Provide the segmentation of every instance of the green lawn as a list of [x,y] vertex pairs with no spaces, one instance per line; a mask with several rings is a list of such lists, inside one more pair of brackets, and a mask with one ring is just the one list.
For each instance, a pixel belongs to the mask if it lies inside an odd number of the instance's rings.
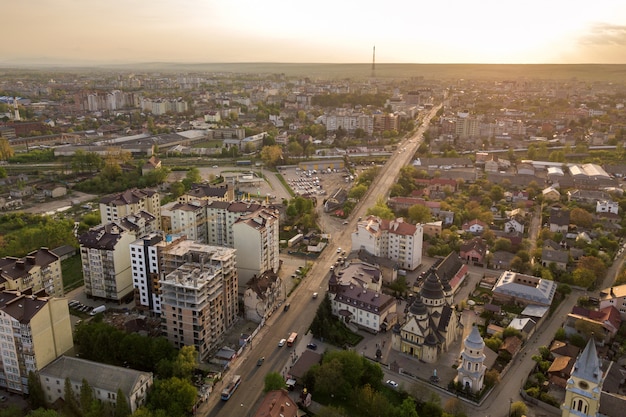
[[76,255],[61,262],[63,281],[64,291],[68,292],[82,285],[83,285],[83,279],[81,259],[80,255]]

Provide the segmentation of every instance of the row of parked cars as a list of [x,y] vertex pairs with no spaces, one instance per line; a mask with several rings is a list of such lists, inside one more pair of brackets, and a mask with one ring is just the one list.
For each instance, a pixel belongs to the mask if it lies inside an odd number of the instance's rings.
[[92,311],[93,307],[85,305],[80,302],[76,300],[72,300],[68,302],[69,307],[77,311],[79,311],[85,313],[89,313]]

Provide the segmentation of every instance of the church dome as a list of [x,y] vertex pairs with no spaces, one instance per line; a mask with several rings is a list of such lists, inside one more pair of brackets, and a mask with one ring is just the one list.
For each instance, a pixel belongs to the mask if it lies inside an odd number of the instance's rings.
[[433,333],[429,333],[426,337],[424,342],[426,345],[435,346],[437,345],[437,340]]
[[422,301],[421,297],[418,295],[411,305],[410,309],[410,313],[416,316],[422,316],[427,314],[427,309],[423,302]]
[[431,272],[426,279],[423,284],[421,289],[420,294],[423,298],[435,300],[444,298],[443,286],[435,274],[436,273]]
[[485,345],[484,341],[481,336],[477,326],[473,326],[472,330],[465,340],[465,349],[478,350],[484,349]]

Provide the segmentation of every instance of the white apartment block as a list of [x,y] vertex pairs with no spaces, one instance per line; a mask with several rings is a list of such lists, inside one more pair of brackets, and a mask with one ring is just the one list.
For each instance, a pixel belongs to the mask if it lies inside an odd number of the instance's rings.
[[156,190],[148,189],[131,189],[124,192],[103,197],[99,202],[99,206],[102,224],[113,222],[130,215],[138,213],[143,210],[155,216],[159,230],[161,228],[160,201],[160,195]]
[[24,394],[28,394],[28,375],[30,371],[37,372],[73,347],[72,328],[67,300],[63,298],[38,297],[34,295],[25,295],[17,291],[2,291],[0,295],[0,339],[2,344],[0,361],[0,387],[12,392]]
[[352,242],[351,251],[357,251],[363,249],[372,255],[390,259],[396,262],[399,269],[415,270],[422,262],[423,228],[421,224],[414,225],[406,222],[401,218],[393,220],[385,220],[375,216],[370,216],[357,223],[357,230],[352,233]]
[[174,247],[163,251],[165,268],[178,266],[159,281],[162,297],[162,331],[169,341],[177,348],[190,345],[195,346],[200,360],[204,360],[211,350],[223,344],[223,333],[234,324],[238,314],[237,275],[234,249],[199,244],[188,241],[183,241]]
[[263,207],[253,213],[242,216],[233,224],[234,247],[237,251],[237,266],[240,286],[244,286],[254,276],[258,277],[268,270],[277,273],[280,266],[279,251],[279,213]]
[[609,306],[612,306],[619,310],[621,319],[626,321],[626,284],[612,287],[605,289],[600,292],[600,304],[599,308],[603,309]]
[[64,293],[62,277],[61,264],[59,257],[47,248],[42,248],[32,252],[23,258],[7,257],[0,259],[0,289],[9,290],[16,290],[24,292],[29,290],[35,293],[44,290],[48,296],[62,297]]
[[161,276],[161,250],[183,238],[179,237],[166,236],[161,233],[152,233],[141,238],[133,242],[129,245],[132,273],[132,277],[135,294],[134,300],[136,308],[147,310],[157,314],[161,314],[161,294],[159,284],[159,280]]
[[117,223],[108,223],[93,228],[79,237],[81,260],[86,294],[91,297],[120,302],[133,292],[129,246],[136,239],[136,235]]

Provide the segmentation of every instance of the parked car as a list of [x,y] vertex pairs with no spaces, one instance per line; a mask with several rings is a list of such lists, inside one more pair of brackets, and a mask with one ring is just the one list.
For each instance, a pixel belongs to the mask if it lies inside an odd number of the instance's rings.
[[316,299],[318,297],[318,293],[316,292],[314,292],[312,296],[313,299]]
[[392,380],[388,380],[387,379],[386,384],[394,388],[398,388],[398,383]]
[[283,309],[285,312],[289,310],[290,306],[290,303],[286,303],[288,304],[285,304]]
[[314,343],[310,343],[306,346],[308,349],[315,350],[317,349],[317,345]]
[[0,395],[0,402],[5,402],[7,401],[7,397],[3,395]]

